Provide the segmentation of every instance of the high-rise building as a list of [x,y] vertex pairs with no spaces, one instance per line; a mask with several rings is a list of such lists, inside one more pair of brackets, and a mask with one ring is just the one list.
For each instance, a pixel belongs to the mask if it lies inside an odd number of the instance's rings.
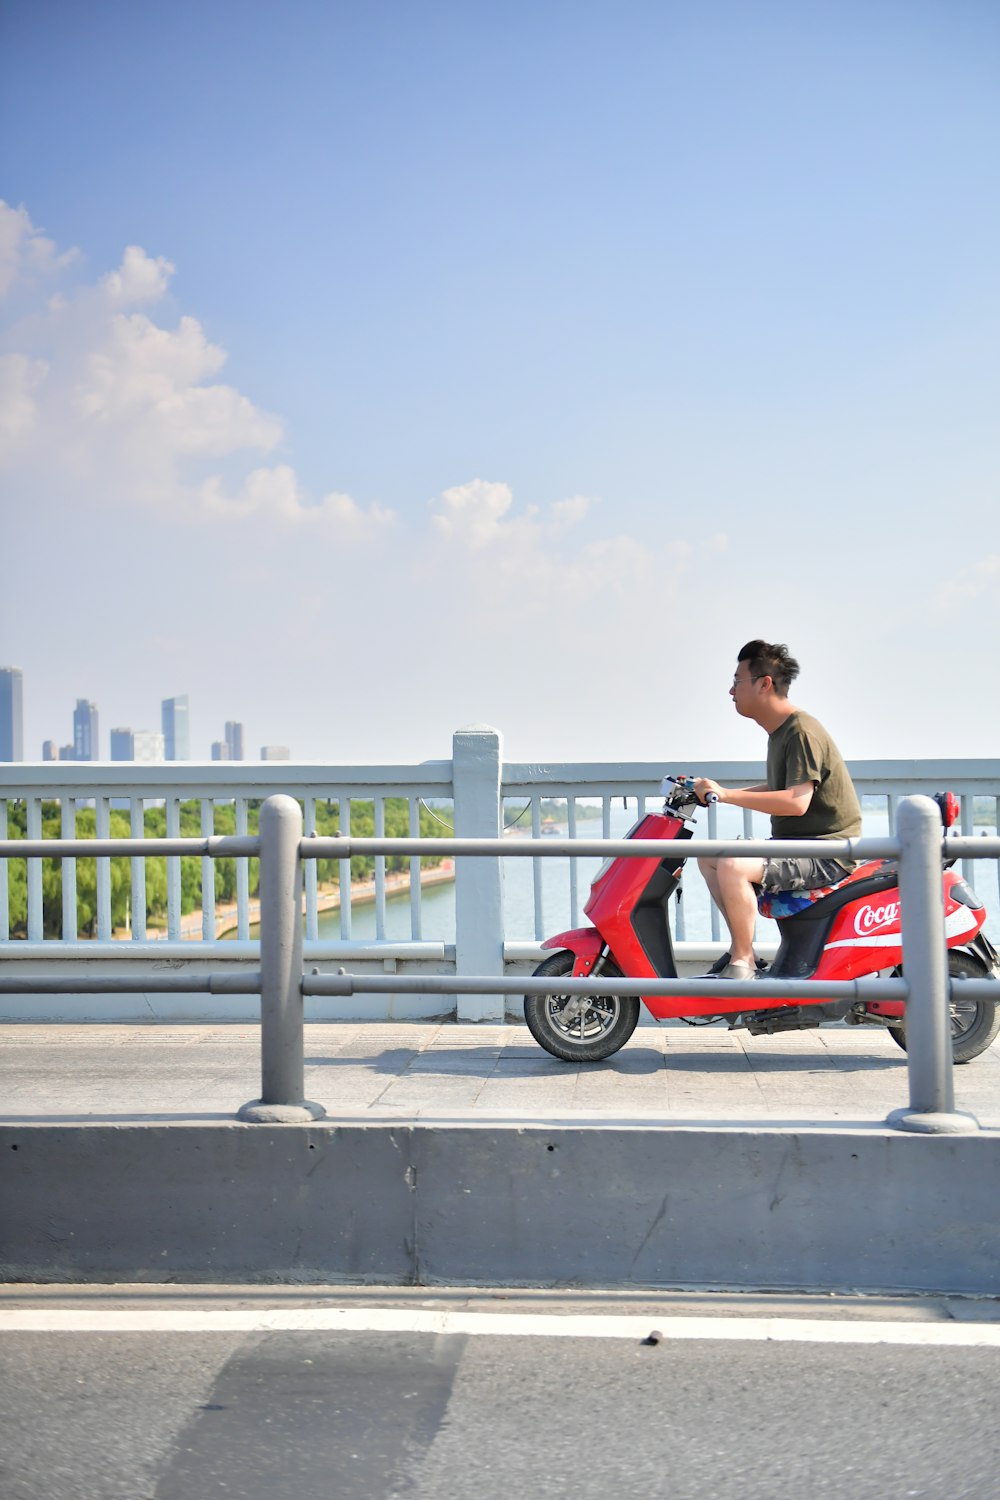
[[71,761],[75,760],[75,748],[71,743],[63,746],[59,748],[58,757],[59,761]]
[[42,751],[42,760],[48,762],[59,761],[59,748],[53,740],[48,739],[43,742]]
[[0,762],[23,761],[23,677],[21,669],[16,667],[0,667]]
[[211,757],[213,761],[228,761],[230,758],[228,744],[224,741],[214,741],[211,746]]
[[132,734],[133,750],[132,759],[138,763],[162,763],[165,758],[165,740],[162,731],[138,730]]
[[189,760],[190,756],[189,721],[189,700],[187,694],[163,700],[161,705],[162,727],[165,744],[165,757],[167,761]]
[[74,758],[79,761],[88,761],[100,759],[99,734],[99,718],[96,703],[81,699],[77,701],[73,717],[74,739]]
[[290,760],[290,748],[283,746],[269,745],[261,746],[260,755],[261,761],[286,761]]
[[225,727],[225,741],[229,750],[228,759],[233,760],[242,760],[244,756],[244,727],[242,723],[233,721],[227,721]]
[[118,761],[130,761],[140,763],[160,763],[164,761],[164,751],[165,743],[163,734],[158,731],[141,730],[135,731],[128,728],[116,728],[111,731],[111,759]]
[[112,761],[131,761],[133,757],[133,735],[130,728],[111,728],[110,735],[110,757]]

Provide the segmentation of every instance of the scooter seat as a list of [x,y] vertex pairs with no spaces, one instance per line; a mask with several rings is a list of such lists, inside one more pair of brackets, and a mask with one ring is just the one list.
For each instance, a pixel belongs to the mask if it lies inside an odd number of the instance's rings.
[[762,916],[779,921],[798,915],[847,885],[860,879],[866,879],[875,874],[884,874],[895,870],[895,862],[883,860],[876,869],[869,865],[860,867],[834,884],[807,890],[786,890],[774,892],[759,892],[757,901],[758,911]]
[[832,893],[844,881],[835,885],[820,887],[810,890],[784,890],[775,892],[763,891],[758,895],[757,902],[758,911],[762,917],[779,920],[797,915]]

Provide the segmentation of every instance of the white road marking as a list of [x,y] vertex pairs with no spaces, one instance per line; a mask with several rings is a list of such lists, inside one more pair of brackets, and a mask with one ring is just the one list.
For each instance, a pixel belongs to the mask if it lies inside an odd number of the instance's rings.
[[42,1308],[0,1309],[0,1332],[168,1332],[179,1333],[236,1332],[345,1332],[453,1334],[500,1336],[599,1338],[639,1341],[656,1332],[663,1342],[705,1340],[883,1344],[930,1347],[1000,1347],[1000,1323],[908,1321],[850,1321],[838,1319],[616,1315],[559,1315],[386,1308],[327,1307],[288,1309],[88,1309]]

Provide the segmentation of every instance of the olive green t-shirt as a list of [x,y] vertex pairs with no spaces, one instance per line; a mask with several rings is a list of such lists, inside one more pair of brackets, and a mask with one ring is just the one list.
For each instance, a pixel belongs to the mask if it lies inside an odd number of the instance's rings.
[[810,714],[797,710],[769,736],[767,759],[767,786],[769,790],[781,790],[810,781],[814,783],[814,793],[808,809],[802,816],[771,816],[771,829],[773,838],[852,838],[861,835],[862,825],[860,805],[851,779],[839,751],[824,727]]

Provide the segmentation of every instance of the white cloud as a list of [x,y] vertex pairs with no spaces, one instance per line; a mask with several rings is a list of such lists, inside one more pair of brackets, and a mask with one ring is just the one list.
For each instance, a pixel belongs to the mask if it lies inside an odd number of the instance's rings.
[[295,471],[289,465],[278,465],[271,468],[259,468],[249,474],[236,494],[227,494],[220,476],[212,476],[201,485],[200,493],[204,514],[229,519],[243,519],[253,515],[264,514],[286,518],[294,515],[302,507]]
[[183,316],[176,330],[161,329],[143,314],[114,315],[102,346],[87,356],[83,377],[74,390],[74,405],[87,422],[127,428],[130,442],[140,435],[150,455],[160,450],[167,458],[191,454],[226,455],[245,449],[270,450],[281,438],[281,424],[258,410],[248,399],[229,385],[201,383],[222,368],[226,353],[208,342],[197,320]]
[[439,507],[432,516],[433,524],[441,534],[478,551],[501,538],[501,521],[510,509],[513,497],[508,485],[475,479],[468,483],[445,490],[434,504]]
[[5,296],[19,280],[33,280],[37,276],[54,274],[76,258],[77,252],[74,248],[60,255],[54,243],[37,230],[24,207],[15,208],[0,199],[0,296]]
[[17,446],[30,432],[36,422],[37,406],[34,394],[44,379],[48,369],[46,361],[31,359],[21,353],[0,356],[0,460],[15,450]]
[[[651,548],[629,535],[617,535],[612,537],[596,540],[583,549],[578,566],[579,570],[619,588],[626,587],[653,576],[656,564]],[[680,548],[671,547],[671,557],[674,565],[686,563],[692,550],[685,544],[681,544]]]
[[537,506],[528,506],[519,514],[512,514],[513,496],[509,485],[477,478],[465,484],[449,488],[432,502],[432,524],[442,536],[475,552],[500,547],[523,547],[537,544],[547,537],[552,538],[580,522],[590,509],[591,502],[586,496],[579,495],[553,502],[543,510]]
[[989,554],[973,565],[958,572],[953,578],[942,583],[936,591],[935,601],[939,608],[948,609],[972,601],[988,590],[993,591],[1000,580],[1000,554]]
[[155,402],[185,387],[193,385],[218,372],[226,361],[224,351],[208,343],[197,320],[184,316],[174,332],[160,328],[143,314],[119,315],[112,317],[104,347],[91,354],[87,362],[89,380],[79,388],[80,407],[90,414],[102,413],[119,401],[123,404]]
[[309,523],[329,523],[343,537],[358,540],[367,540],[385,531],[395,520],[395,512],[374,502],[364,508],[347,493],[332,492],[325,496],[318,506],[306,508],[299,518]]
[[551,503],[550,510],[555,524],[560,527],[568,527],[578,524],[590,510],[591,502],[588,497],[580,494]]
[[[197,318],[181,316],[174,327],[162,326],[146,312],[129,310],[137,303],[152,303],[163,297],[174,269],[170,262],[133,245],[126,248],[119,267],[91,285],[34,297],[35,306],[18,301],[22,320],[6,331],[0,374],[4,410],[0,422],[0,461],[17,469],[26,486],[57,498],[73,492],[79,505],[168,504],[176,511],[192,515],[208,465],[224,460],[237,471],[242,455],[270,453],[282,440],[282,423],[220,377],[227,353],[208,338]],[[0,284],[23,281],[30,295],[30,270],[57,272],[69,259],[35,231],[26,212],[0,203]],[[268,512],[276,519],[288,513],[273,505]]]
[[[174,327],[164,326],[135,305],[156,303],[166,294],[175,266],[130,244],[117,268],[88,286],[35,298],[37,306],[4,336],[8,352],[0,356],[0,456],[27,489],[63,508],[69,495],[78,510],[144,506],[154,515],[168,506],[173,523],[221,525],[254,522],[263,567],[280,536],[324,535],[340,542],[363,543],[386,535],[395,517],[378,502],[365,506],[346,493],[332,489],[317,500],[303,489],[294,469],[286,462],[246,469],[246,455],[271,453],[283,439],[283,423],[219,376],[228,358],[194,317],[182,314]],[[69,260],[35,230],[26,212],[0,203],[0,285],[10,286],[32,268],[57,272]]]
[[618,609],[649,607],[644,588],[657,585],[667,597],[690,566],[694,553],[689,543],[663,544],[656,537],[648,541],[620,534],[574,544],[569,532],[591,511],[590,498],[580,495],[517,511],[509,485],[477,479],[446,489],[432,504],[432,525],[450,549],[462,555],[458,568],[453,557],[448,565],[452,577],[461,580],[473,618],[482,613],[483,629],[494,629],[497,606],[515,605],[520,615],[541,620],[555,608],[569,612],[567,619],[598,597],[616,597]]
[[277,465],[270,468],[259,468],[251,472],[235,495],[227,494],[221,480],[215,476],[205,482],[201,489],[202,512],[209,517],[244,520],[253,516],[288,523],[296,527],[323,530],[343,541],[366,541],[386,531],[394,519],[393,512],[376,504],[363,508],[347,493],[330,492],[319,504],[310,504],[301,491],[294,469],[287,465]]
[[163,257],[151,258],[140,246],[130,245],[125,250],[121,266],[104,277],[101,284],[111,301],[119,306],[158,300],[166,291],[176,267]]

